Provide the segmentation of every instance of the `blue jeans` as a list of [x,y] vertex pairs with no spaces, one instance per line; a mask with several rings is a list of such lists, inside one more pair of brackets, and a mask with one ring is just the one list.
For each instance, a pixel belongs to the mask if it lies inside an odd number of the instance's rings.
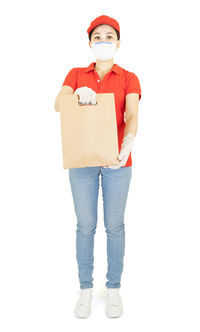
[[81,289],[93,287],[93,278],[94,258],[93,254],[94,250],[94,235],[96,231],[97,221],[98,198],[99,186],[99,178],[101,174],[101,181],[104,212],[104,224],[107,235],[107,256],[108,268],[106,276],[108,280],[104,285],[108,288],[117,288],[121,287],[121,277],[123,269],[123,261],[125,249],[125,235],[124,214],[132,172],[132,166],[116,169],[104,168],[100,166],[94,167],[73,168],[69,169],[69,178],[73,199],[75,212],[77,220],[76,239],[76,257],[78,265],[78,275]]

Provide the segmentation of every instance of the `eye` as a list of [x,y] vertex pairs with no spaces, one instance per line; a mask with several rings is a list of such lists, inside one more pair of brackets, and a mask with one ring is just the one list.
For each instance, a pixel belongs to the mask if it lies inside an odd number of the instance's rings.
[[112,39],[113,37],[112,36],[108,36],[108,39]]
[[99,36],[95,36],[95,39],[99,39]]

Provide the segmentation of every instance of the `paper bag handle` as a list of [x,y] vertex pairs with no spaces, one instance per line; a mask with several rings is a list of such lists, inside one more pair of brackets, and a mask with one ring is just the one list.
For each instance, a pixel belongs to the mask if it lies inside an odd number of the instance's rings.
[[72,100],[73,106],[79,110],[81,109],[81,110],[85,109],[86,110],[97,110],[101,109],[102,101],[103,101],[101,96],[100,94],[96,94],[96,103],[97,101],[96,105],[92,104],[80,104],[78,99],[78,95],[76,94],[72,94],[74,95],[70,95],[72,96]]

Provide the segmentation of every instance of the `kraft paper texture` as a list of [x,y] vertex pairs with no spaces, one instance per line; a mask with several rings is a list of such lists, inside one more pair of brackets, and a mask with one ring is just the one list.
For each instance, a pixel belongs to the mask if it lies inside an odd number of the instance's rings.
[[66,95],[68,94],[62,96],[60,102],[60,114],[61,132],[63,159],[63,169],[98,166],[113,165],[118,165],[119,161],[117,157],[119,153],[116,115],[115,106],[114,93],[97,93],[96,96],[97,105],[82,105],[78,103],[78,95],[74,94]]

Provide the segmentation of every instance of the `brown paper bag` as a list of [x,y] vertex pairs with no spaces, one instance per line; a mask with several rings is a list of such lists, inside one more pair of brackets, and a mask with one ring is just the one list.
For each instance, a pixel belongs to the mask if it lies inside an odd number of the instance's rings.
[[118,165],[119,161],[117,158],[119,152],[118,145],[118,138],[116,117],[115,106],[114,93],[97,93],[96,96],[97,105],[81,105],[78,101],[78,95],[74,94],[62,96],[60,102],[61,138],[62,136],[63,167],[65,169],[97,166],[114,165]]

